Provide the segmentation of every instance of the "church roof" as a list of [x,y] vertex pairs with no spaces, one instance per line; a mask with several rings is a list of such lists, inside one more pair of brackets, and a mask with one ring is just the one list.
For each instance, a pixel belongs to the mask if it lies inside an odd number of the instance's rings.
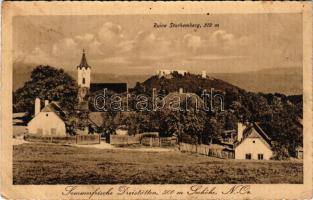
[[90,92],[92,93],[96,92],[100,90],[103,91],[105,89],[112,91],[116,93],[123,93],[127,91],[127,83],[91,83],[90,86]]
[[86,58],[84,49],[83,51],[82,58],[80,63],[81,64],[77,66],[77,68],[82,69],[83,68],[88,69],[86,68],[91,68],[88,64]]

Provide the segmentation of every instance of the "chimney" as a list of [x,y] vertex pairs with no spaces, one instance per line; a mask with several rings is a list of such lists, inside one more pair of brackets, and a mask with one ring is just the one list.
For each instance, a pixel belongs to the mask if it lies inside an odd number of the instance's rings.
[[206,71],[202,71],[202,78],[206,78]]
[[44,106],[47,106],[49,104],[49,100],[45,100],[44,102]]
[[238,121],[237,128],[237,140],[240,141],[241,141],[243,137],[243,133],[246,127],[243,123],[239,122]]
[[179,94],[183,94],[183,88],[179,88]]
[[35,100],[35,108],[34,115],[37,115],[40,111],[41,104],[40,106],[41,103],[39,98],[37,97]]

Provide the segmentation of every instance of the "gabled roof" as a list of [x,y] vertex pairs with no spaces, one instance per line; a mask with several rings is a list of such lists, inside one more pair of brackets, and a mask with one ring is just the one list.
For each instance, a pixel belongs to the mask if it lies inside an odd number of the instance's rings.
[[80,63],[81,64],[77,66],[77,68],[82,69],[83,68],[88,69],[86,68],[91,68],[88,64],[86,58],[84,49],[83,51],[82,58]]
[[[103,126],[105,121],[110,117],[108,112],[89,112],[88,117],[89,121],[98,127],[99,127]],[[125,111],[120,113],[122,117],[130,117],[134,114],[136,114],[136,112],[132,111]],[[120,115],[116,115],[114,118],[115,121],[116,119],[118,124],[119,123],[119,119]]]
[[303,151],[303,147],[299,146],[297,148],[296,146],[296,151]]
[[235,148],[241,144],[246,138],[261,138],[267,145],[271,146],[271,139],[262,129],[257,123],[253,123],[253,124],[247,127],[243,132],[243,139],[234,145],[235,147]]
[[64,121],[66,117],[66,112],[62,110],[60,106],[59,106],[57,102],[52,102],[50,103],[41,110],[41,112],[53,112]]
[[232,130],[224,130],[223,133],[233,133],[237,131],[234,129]]
[[90,112],[88,115],[89,120],[98,127],[99,127],[103,126],[105,118],[107,114],[104,112]]

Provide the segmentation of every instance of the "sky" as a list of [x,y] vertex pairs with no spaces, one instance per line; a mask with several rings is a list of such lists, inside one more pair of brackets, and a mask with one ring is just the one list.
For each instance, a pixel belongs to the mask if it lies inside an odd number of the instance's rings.
[[[273,68],[302,67],[302,14],[226,14],[184,15],[113,15],[91,16],[33,16],[13,17],[13,61],[17,63],[46,64],[72,71],[79,65],[83,48],[85,49],[88,63],[94,72],[101,73],[126,74],[149,74],[154,73],[159,69],[179,69],[197,73],[205,70],[209,73],[245,72]],[[202,24],[202,28],[154,28],[155,23],[161,24],[180,23]],[[203,27],[204,23],[220,24],[218,27]]]

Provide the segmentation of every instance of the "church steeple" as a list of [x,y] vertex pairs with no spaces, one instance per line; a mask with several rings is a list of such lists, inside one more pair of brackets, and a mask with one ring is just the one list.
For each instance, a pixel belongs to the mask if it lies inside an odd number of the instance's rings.
[[78,86],[82,88],[90,88],[90,83],[91,67],[88,65],[85,54],[85,50],[83,50],[83,52],[80,64],[81,65],[77,66],[78,77],[77,80]]
[[83,48],[83,52],[80,64],[81,65],[77,66],[77,68],[82,69],[83,68],[87,69],[88,68],[92,68],[88,65],[85,54],[85,50]]

